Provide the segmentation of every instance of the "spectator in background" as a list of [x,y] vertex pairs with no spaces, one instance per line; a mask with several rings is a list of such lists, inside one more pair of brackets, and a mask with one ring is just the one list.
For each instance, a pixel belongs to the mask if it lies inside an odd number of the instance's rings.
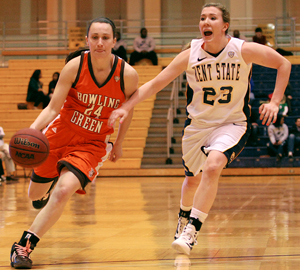
[[50,99],[51,99],[55,88],[59,78],[60,73],[59,72],[55,72],[55,74],[54,72],[52,76],[52,80],[49,84],[48,89],[48,95]]
[[142,28],[140,32],[140,37],[136,37],[133,45],[134,51],[135,52],[131,53],[130,60],[130,65],[134,65],[134,64],[142,59],[146,58],[151,60],[153,65],[157,65],[158,61],[157,56],[154,50],[155,48],[155,42],[153,38],[148,36],[147,34],[147,30],[146,28]]
[[260,27],[257,27],[255,30],[255,34],[252,38],[254,43],[255,42],[263,45],[266,45],[267,44],[266,37],[267,36],[263,35],[262,30]]
[[288,156],[290,159],[291,160],[293,159],[295,147],[296,145],[296,147],[300,145],[300,117],[298,118],[297,118],[295,122],[292,127],[291,127],[289,131],[288,148]]
[[116,42],[114,48],[112,49],[112,53],[118,56],[123,59],[127,62],[127,54],[126,50],[127,46],[126,42],[122,39],[121,40],[121,36],[120,32],[116,32]]
[[258,124],[259,114],[258,109],[256,109],[251,106],[251,114],[250,118],[251,126],[251,132],[247,142],[248,145],[253,146],[257,146],[258,138]]
[[240,36],[240,31],[236,29],[236,30],[233,31],[233,37],[241,39],[245,41],[247,41],[245,36],[241,35]]
[[34,102],[34,109],[38,109],[38,105],[42,102],[43,104],[43,108],[47,107],[48,104],[50,100],[50,97],[47,95],[45,95],[42,88],[43,84],[40,80],[40,79],[42,76],[41,70],[38,69],[34,71],[30,79],[27,92],[27,96],[26,101],[29,102]]
[[268,128],[268,132],[269,140],[270,140],[267,144],[268,149],[270,156],[276,156],[278,162],[281,160],[284,154],[285,147],[289,133],[288,127],[284,122],[284,117],[282,114],[278,114],[276,122],[271,124]]
[[[12,174],[15,172],[15,166],[13,161],[9,153],[9,146],[6,142],[5,144],[3,139],[5,135],[4,131],[2,127],[0,127],[0,158],[4,161],[5,165],[6,173],[6,181],[16,181],[19,179]],[[2,161],[1,162],[2,164]],[[2,180],[2,177],[1,178]]]

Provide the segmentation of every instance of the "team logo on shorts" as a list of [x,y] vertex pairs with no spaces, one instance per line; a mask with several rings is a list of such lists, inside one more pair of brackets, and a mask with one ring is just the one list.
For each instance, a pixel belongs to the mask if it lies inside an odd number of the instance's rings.
[[94,169],[92,167],[91,170],[89,172],[89,177],[93,177],[93,176],[95,173]]
[[229,51],[228,54],[229,57],[232,58],[233,58],[234,54],[235,54],[234,51]]
[[117,83],[120,79],[120,77],[119,76],[115,76],[114,78]]
[[229,163],[230,163],[234,160],[236,156],[235,152],[233,152],[230,158]]

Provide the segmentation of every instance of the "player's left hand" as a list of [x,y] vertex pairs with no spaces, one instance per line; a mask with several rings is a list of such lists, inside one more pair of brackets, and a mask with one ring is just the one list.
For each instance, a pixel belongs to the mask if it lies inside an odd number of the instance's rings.
[[275,103],[271,102],[269,103],[263,104],[259,107],[260,119],[261,120],[263,125],[266,124],[268,127],[272,122],[274,123],[276,122],[277,116],[279,109],[279,108]]
[[122,146],[117,145],[119,144],[114,144],[114,145],[110,153],[109,158],[110,161],[115,162],[120,158],[121,158],[123,153],[122,150]]

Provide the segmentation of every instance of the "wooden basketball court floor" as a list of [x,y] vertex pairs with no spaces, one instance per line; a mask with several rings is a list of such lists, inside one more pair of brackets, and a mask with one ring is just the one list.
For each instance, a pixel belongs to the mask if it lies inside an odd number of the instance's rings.
[[[116,269],[120,270],[181,269],[202,269],[275,270],[284,269],[295,270],[300,268],[300,176],[265,176],[242,177],[221,176],[217,198],[205,224],[199,234],[198,241],[190,256],[181,255],[172,250],[171,245],[176,227],[181,185],[183,177],[142,177],[107,177],[99,178],[87,188],[87,195],[74,195],[67,205],[61,218],[40,241],[31,255],[33,262],[33,269]],[[38,211],[33,208],[27,196],[29,180],[22,178],[19,182],[0,186],[0,270],[11,269],[9,260],[10,248],[14,241],[18,241],[24,230],[28,229]]]

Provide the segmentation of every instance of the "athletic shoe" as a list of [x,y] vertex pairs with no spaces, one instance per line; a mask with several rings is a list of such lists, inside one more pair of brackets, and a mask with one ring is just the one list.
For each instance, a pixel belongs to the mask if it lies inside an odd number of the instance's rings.
[[189,220],[189,218],[181,216],[179,216],[178,221],[178,223],[174,238],[175,240],[178,239],[182,232],[184,228],[187,224]]
[[19,179],[19,178],[12,175],[11,176],[7,176],[6,179],[6,181],[18,181]]
[[30,247],[30,245],[31,245],[29,240],[27,240],[26,248],[20,245],[15,242],[12,247],[11,252],[10,261],[11,259],[11,266],[15,268],[16,269],[31,269],[32,267],[32,261],[30,258],[30,254],[32,251]]
[[32,204],[35,209],[42,209],[47,203],[50,197],[50,193],[51,191],[54,187],[58,179],[56,179],[56,181],[55,179],[47,192],[44,197],[39,200],[32,201]]
[[184,227],[184,228],[183,232],[177,240],[173,241],[172,246],[172,248],[176,250],[180,253],[183,253],[187,255],[190,255],[190,251],[192,250],[193,246],[197,244],[197,239],[198,231],[196,231],[195,226],[189,223]]

